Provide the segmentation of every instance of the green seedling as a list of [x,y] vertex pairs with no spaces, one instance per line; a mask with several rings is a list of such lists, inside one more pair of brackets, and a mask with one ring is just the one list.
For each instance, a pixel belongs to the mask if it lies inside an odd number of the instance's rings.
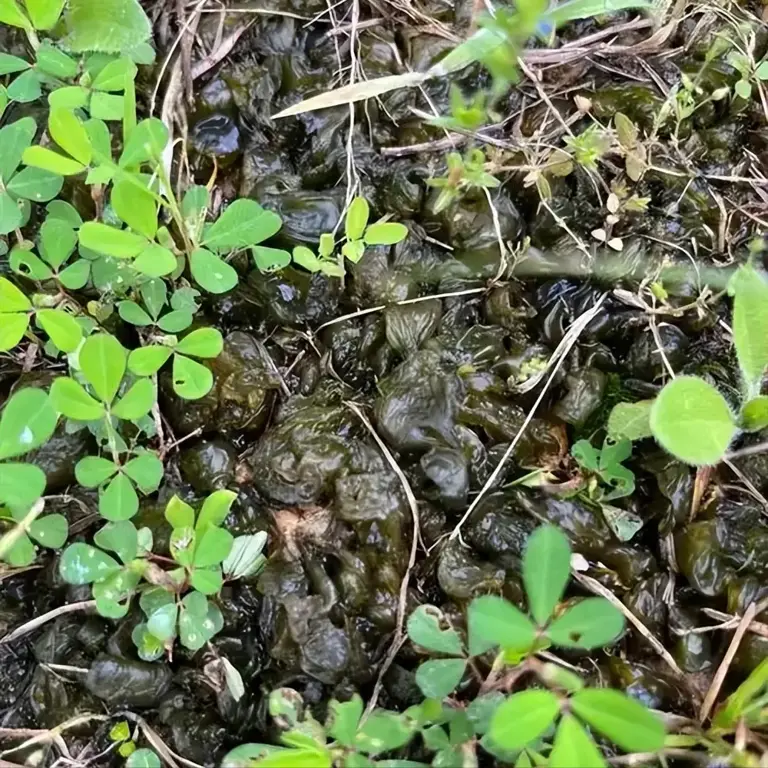
[[632,455],[632,442],[625,438],[614,440],[607,436],[601,449],[595,449],[588,440],[579,440],[572,446],[571,453],[585,475],[586,491],[590,497],[599,502],[606,502],[631,495],[634,491],[635,481],[633,472],[621,464]]

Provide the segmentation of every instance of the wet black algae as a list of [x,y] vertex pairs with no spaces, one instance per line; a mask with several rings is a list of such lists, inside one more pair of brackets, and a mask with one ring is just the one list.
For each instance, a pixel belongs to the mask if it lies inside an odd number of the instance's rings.
[[[601,443],[607,413],[617,401],[652,397],[663,381],[664,366],[645,311],[626,297],[665,264],[670,305],[685,306],[695,298],[699,279],[691,266],[714,267],[744,256],[751,220],[736,213],[721,250],[719,195],[748,210],[757,201],[750,185],[707,180],[702,174],[738,175],[747,149],[764,158],[766,135],[760,109],[715,102],[684,124],[676,142],[695,170],[693,181],[650,169],[632,191],[649,199],[647,212],[622,216],[611,233],[624,241],[621,253],[599,244],[589,233],[604,224],[606,195],[582,169],[551,181],[553,198],[543,207],[521,171],[501,172],[502,187],[485,192],[470,192],[440,212],[425,179],[445,171],[445,149],[394,150],[445,138],[410,111],[425,106],[419,89],[394,92],[356,107],[351,140],[347,106],[275,121],[269,115],[336,84],[337,42],[348,56],[347,37],[327,35],[328,25],[279,16],[259,16],[228,57],[195,85],[196,103],[189,115],[190,158],[197,183],[207,183],[216,161],[222,197],[248,196],[279,212],[284,222],[274,246],[315,245],[320,233],[333,230],[344,207],[348,146],[352,147],[361,189],[376,216],[390,215],[410,229],[405,243],[368,249],[343,282],[291,268],[276,274],[260,274],[244,259],[236,262],[242,280],[230,294],[204,299],[204,318],[225,334],[224,353],[210,363],[216,386],[199,402],[180,401],[162,379],[161,408],[177,438],[194,433],[167,460],[165,480],[157,496],[145,499],[135,523],[151,527],[161,555],[169,540],[161,510],[174,492],[191,501],[221,487],[239,493],[226,524],[237,534],[268,531],[268,563],[262,575],[225,586],[219,601],[226,623],[211,645],[240,671],[247,691],[239,702],[202,673],[212,654],[175,649],[172,661],[139,662],[130,635],[141,614],[137,606],[120,622],[89,614],[63,615],[18,641],[0,646],[0,727],[49,728],[81,713],[141,713],[175,752],[207,767],[241,741],[270,742],[266,695],[279,685],[295,688],[320,719],[330,698],[370,693],[396,627],[399,590],[409,558],[413,527],[403,485],[349,401],[362,407],[403,471],[418,501],[422,541],[409,583],[408,610],[431,601],[460,625],[471,597],[493,591],[522,606],[520,558],[527,537],[538,523],[553,522],[590,563],[589,574],[619,597],[670,652],[688,680],[684,685],[638,633],[631,631],[605,652],[567,654],[588,678],[607,680],[658,709],[689,715],[722,656],[727,635],[686,633],[709,622],[704,607],[735,613],[768,594],[768,522],[763,509],[725,469],[717,469],[696,515],[691,516],[695,473],[645,439],[626,463],[636,475],[636,493],[614,504],[640,518],[643,527],[628,541],[621,540],[595,502],[513,482],[535,468],[564,483],[575,476],[569,446],[582,437]],[[728,318],[727,299],[658,318],[658,338],[673,369],[703,375],[726,392],[739,386],[732,353],[718,320]],[[396,12],[379,25],[359,29],[359,59],[368,78],[426,67],[452,47],[446,38]],[[581,61],[556,70],[592,102],[592,115],[606,124],[619,109],[648,133],[664,99],[656,81],[640,76],[630,79]],[[65,602],[88,599],[88,589],[64,586],[58,575],[56,556],[47,553],[39,568],[3,579],[0,589],[0,634]],[[95,497],[73,485],[73,463],[91,449],[85,437],[61,431],[33,457],[48,476],[48,494],[70,492],[76,501],[52,500],[81,537],[93,534]],[[503,167],[528,162],[514,146],[544,120],[545,104],[532,104],[535,91],[524,84],[498,107],[520,122],[493,133],[510,148],[487,151]],[[580,336],[531,421],[519,435],[544,382],[524,392],[519,387],[544,366],[572,323],[603,297],[602,307]],[[406,643],[385,677],[379,705],[402,709],[417,700],[415,650]],[[734,683],[768,654],[768,639],[748,632],[733,663]],[[664,84],[702,63],[698,44],[683,59],[649,59]],[[463,526],[463,542],[447,539],[514,439],[511,459]],[[465,2],[454,11],[437,1],[423,3],[425,14],[463,35],[469,18]],[[108,724],[93,723],[67,735],[71,752],[93,742],[95,754],[108,745]],[[768,461],[761,454],[738,462],[757,491],[768,491]],[[274,7],[308,16],[326,11],[325,2],[285,0]],[[500,270],[499,242],[528,245],[511,270]],[[439,111],[447,110],[448,83],[434,80],[424,89]],[[674,152],[669,129],[658,135],[658,166]],[[607,162],[599,170],[605,184],[622,179],[621,163]],[[208,13],[199,27],[203,41],[215,36],[218,15]],[[587,246],[589,259],[552,216],[554,211]],[[378,18],[379,4],[361,3],[361,19]],[[483,77],[474,71],[461,77],[466,88],[482,85]],[[704,77],[735,80],[724,64]],[[85,673],[57,672],[44,664],[79,666]],[[682,25],[668,45],[684,41],[688,26]],[[571,128],[576,134],[592,121],[584,115]],[[626,37],[627,45],[644,38],[641,30]],[[4,387],[18,374],[3,368]]]

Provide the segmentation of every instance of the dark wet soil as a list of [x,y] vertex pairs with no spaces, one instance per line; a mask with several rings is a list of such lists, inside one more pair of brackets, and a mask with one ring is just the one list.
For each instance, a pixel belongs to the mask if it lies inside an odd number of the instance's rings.
[[[714,471],[698,508],[693,507],[695,472],[664,454],[650,439],[636,444],[628,465],[636,475],[636,493],[613,504],[639,518],[643,526],[627,541],[591,499],[515,482],[534,469],[545,470],[553,483],[568,483],[577,471],[568,449],[580,437],[601,442],[607,413],[616,402],[651,397],[665,381],[666,367],[705,376],[726,392],[739,386],[727,328],[728,300],[718,296],[730,263],[743,260],[766,212],[765,185],[748,181],[766,162],[766,124],[760,99],[708,101],[677,127],[674,119],[658,126],[659,110],[685,74],[698,78],[703,96],[739,77],[725,61],[706,62],[707,50],[723,23],[697,10],[655,51],[578,57],[544,71],[544,84],[575,134],[622,111],[647,138],[653,168],[635,183],[626,177],[622,157],[609,154],[596,168],[549,180],[553,197],[542,205],[524,170],[500,171],[501,188],[469,193],[440,213],[426,179],[445,171],[446,134],[415,116],[412,109],[447,108],[448,82],[438,81],[355,106],[353,131],[347,106],[273,122],[270,114],[342,82],[336,70],[349,61],[349,34],[334,34],[327,15],[312,23],[282,15],[258,15],[226,59],[195,83],[195,104],[188,109],[189,155],[194,180],[206,184],[216,164],[220,201],[245,194],[278,211],[285,222],[273,245],[311,244],[336,226],[346,200],[349,147],[360,189],[377,215],[390,214],[410,228],[404,244],[369,249],[343,283],[293,268],[268,276],[235,259],[242,281],[231,293],[204,301],[205,318],[225,333],[225,352],[211,363],[216,387],[200,402],[180,402],[166,385],[161,399],[169,436],[186,439],[169,456],[166,479],[156,497],[144,501],[137,524],[150,526],[161,549],[167,536],[161,509],[174,492],[191,501],[224,486],[239,492],[227,523],[236,534],[269,531],[268,564],[261,576],[225,587],[220,601],[226,624],[207,652],[175,651],[172,662],[139,662],[130,637],[139,606],[118,623],[87,612],[61,616],[15,642],[0,644],[0,736],[4,729],[49,728],[81,714],[103,715],[64,734],[71,754],[97,755],[109,745],[108,730],[122,711],[140,714],[177,754],[206,767],[242,741],[271,741],[265,695],[277,686],[295,687],[320,718],[331,697],[369,696],[397,624],[399,590],[408,562],[414,527],[403,485],[350,402],[362,408],[402,469],[418,501],[421,542],[409,581],[408,610],[429,601],[458,621],[472,596],[493,591],[521,603],[520,556],[527,534],[542,521],[556,524],[590,565],[587,573],[618,596],[673,656],[682,677],[634,630],[609,652],[568,655],[568,661],[662,710],[690,716],[706,690],[731,635],[688,631],[714,622],[702,609],[736,613],[768,594],[768,519],[761,494],[768,490],[768,461],[760,454],[737,463],[754,490],[724,467]],[[429,0],[417,5],[362,1],[359,32],[357,57],[367,78],[427,68],[467,33],[471,3]],[[505,124],[489,131],[488,157],[497,167],[530,166],[543,144],[562,145],[563,129],[528,81],[497,106]],[[88,589],[65,586],[49,553],[30,571],[0,577],[0,635],[60,605],[90,598]],[[52,501],[84,539],[93,532],[95,498],[73,484],[73,463],[89,449],[81,435],[61,432],[35,458],[48,474],[48,494],[72,493],[77,502]],[[416,654],[407,643],[385,676],[380,705],[400,709],[417,701]],[[602,298],[603,305],[578,339],[529,423],[524,424],[547,378],[520,390],[544,366],[574,321]],[[590,233],[605,224],[610,188],[648,199],[645,212],[622,212],[610,227],[624,250],[609,249]],[[768,653],[767,638],[747,632],[725,687],[733,687]],[[228,658],[242,675],[247,693],[239,702],[203,671],[215,652]],[[632,298],[664,268],[667,297],[652,314]],[[515,439],[513,455],[454,540],[448,537]],[[280,0],[274,9],[311,18],[328,10],[320,0]],[[206,46],[217,33],[218,14],[206,14],[198,31]],[[576,41],[602,27],[583,21],[563,38]],[[625,47],[645,41],[652,31],[643,28],[620,35]],[[459,80],[467,89],[483,85],[483,74],[471,70]],[[20,370],[3,360],[0,374],[7,389]],[[159,43],[173,14],[170,8],[158,17]],[[573,97],[589,98],[591,111],[578,113]],[[46,744],[41,764],[54,762],[57,747]],[[19,762],[39,749],[38,745],[7,756]],[[243,21],[234,13],[225,20],[225,33]],[[93,764],[120,764],[113,754]],[[607,25],[633,18],[619,13]]]

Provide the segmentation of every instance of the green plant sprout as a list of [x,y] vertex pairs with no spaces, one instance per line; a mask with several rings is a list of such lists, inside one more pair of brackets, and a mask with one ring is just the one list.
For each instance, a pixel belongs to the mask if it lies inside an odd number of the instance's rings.
[[[427,766],[423,762],[388,760],[385,754],[405,747],[419,735],[426,750],[434,753],[433,766],[478,764],[477,747],[499,760],[521,766],[545,765],[554,768],[609,765],[591,734],[596,733],[627,752],[655,753],[665,745],[665,730],[662,721],[639,702],[616,690],[587,687],[579,675],[536,656],[546,648],[587,649],[611,644],[623,633],[624,623],[621,613],[603,598],[586,598],[564,607],[560,605],[570,574],[570,547],[564,535],[552,526],[543,526],[530,535],[523,558],[523,577],[528,603],[528,615],[501,597],[490,595],[474,598],[468,607],[466,639],[435,606],[422,605],[413,612],[407,622],[408,637],[418,651],[436,656],[417,667],[415,680],[426,700],[400,713],[376,708],[365,717],[363,700],[356,694],[347,702],[332,701],[326,723],[317,721],[293,689],[277,689],[270,694],[269,710],[281,732],[282,746],[245,744],[229,752],[222,764],[228,768],[289,768],[293,766]],[[532,686],[506,696],[502,689],[508,672],[516,682],[532,677]],[[475,676],[481,692],[469,702],[462,701],[462,692],[472,688],[463,683]]]
[[427,185],[441,190],[434,205],[434,212],[438,213],[450,206],[454,201],[460,199],[465,192],[472,189],[492,189],[500,186],[500,181],[485,170],[486,166],[486,157],[482,150],[475,148],[467,151],[463,158],[459,153],[452,152],[447,155],[446,160],[448,171],[445,177],[427,179]]
[[635,479],[632,471],[623,466],[622,462],[629,458],[632,452],[632,442],[626,438],[615,440],[607,436],[601,449],[594,448],[589,441],[583,439],[576,442],[571,449],[572,455],[586,475],[586,491],[588,496],[600,502],[605,502],[632,495],[635,487]]
[[[165,508],[165,517],[172,530],[170,538],[170,558],[153,555],[153,536],[148,528],[137,529],[128,517],[101,514],[109,521],[94,535],[94,546],[81,542],[70,544],[62,554],[59,565],[60,575],[70,584],[91,584],[97,610],[103,617],[120,618],[127,614],[133,596],[138,594],[145,621],[135,627],[132,636],[141,659],[152,661],[171,653],[176,638],[189,650],[199,650],[223,627],[223,620],[218,606],[208,598],[219,593],[225,581],[248,577],[258,573],[265,563],[262,551],[266,541],[266,534],[235,537],[222,526],[236,495],[230,491],[217,491],[208,496],[197,516],[192,507],[174,496]],[[162,568],[165,564],[173,566],[169,571]]]
[[666,384],[654,401],[644,401],[636,404],[622,403],[615,406],[609,419],[609,434],[635,439],[653,436],[662,447],[682,461],[697,466],[718,464],[726,455],[729,447],[740,432],[760,431],[768,425],[768,396],[761,394],[763,376],[768,363],[768,281],[751,263],[738,268],[729,284],[729,291],[734,298],[732,325],[735,350],[741,374],[741,401],[737,414],[722,395],[713,385],[696,376],[678,376]]

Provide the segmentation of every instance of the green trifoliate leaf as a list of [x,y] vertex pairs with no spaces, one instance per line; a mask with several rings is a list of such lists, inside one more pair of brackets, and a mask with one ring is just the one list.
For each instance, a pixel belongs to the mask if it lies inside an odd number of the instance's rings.
[[119,564],[110,556],[98,549],[84,543],[77,542],[67,547],[62,554],[59,565],[59,570],[62,577],[67,583],[78,585],[86,584],[105,579],[120,570]]
[[154,453],[147,451],[132,459],[122,469],[128,476],[144,493],[149,493],[154,492],[158,488],[163,476],[163,466],[161,461]]
[[168,347],[156,345],[152,345],[146,347],[134,349],[130,353],[128,360],[128,367],[131,373],[140,376],[149,376],[155,374],[170,357],[173,350]]
[[442,699],[452,693],[461,680],[466,668],[466,663],[464,659],[441,659],[427,661],[420,665],[416,672],[415,681],[425,697],[430,698]]
[[468,610],[469,654],[475,656],[495,647],[525,651],[533,646],[536,634],[536,628],[532,621],[516,607],[502,598],[490,595],[473,599]]
[[213,375],[208,368],[184,356],[178,354],[174,355],[172,379],[174,392],[184,399],[194,400],[205,396],[211,389],[213,385]]
[[36,146],[26,148],[23,155],[23,161],[26,165],[42,169],[49,172],[63,176],[77,175],[83,172],[87,168],[77,161],[44,147]]
[[6,187],[7,191],[17,198],[25,199],[39,203],[50,201],[58,195],[63,185],[63,178],[57,174],[37,168],[28,167],[23,169],[13,177]]
[[153,243],[141,252],[132,263],[132,267],[137,271],[150,277],[156,278],[168,275],[176,269],[177,265],[177,261],[172,251],[164,247]]
[[124,474],[117,474],[110,482],[99,498],[99,513],[106,519],[112,521],[120,521],[127,520],[134,516],[138,510],[139,503],[137,494],[130,480]]
[[79,484],[87,488],[95,488],[101,485],[114,475],[118,471],[118,467],[114,462],[102,457],[90,456],[86,456],[78,461],[75,467],[75,476]]
[[121,318],[126,322],[139,327],[149,326],[153,323],[152,319],[142,307],[133,301],[121,301],[118,305],[118,312]]
[[218,593],[221,589],[223,585],[223,581],[221,569],[217,567],[211,567],[209,568],[195,568],[190,577],[190,585],[199,592],[205,595],[213,595]]
[[40,255],[52,268],[57,269],[71,256],[77,243],[77,234],[72,226],[67,222],[49,215],[40,230]]
[[72,111],[68,110],[55,108],[49,113],[48,127],[49,133],[58,146],[65,150],[69,156],[73,158],[84,166],[88,166],[91,160],[92,152],[90,141],[86,130],[83,124]]
[[572,711],[604,736],[627,752],[654,752],[664,748],[665,728],[661,719],[636,700],[619,691],[610,689],[588,689],[577,692],[570,701]]
[[267,540],[267,532],[261,532],[254,534],[235,537],[232,548],[222,564],[222,569],[228,580],[234,580],[251,576],[257,574],[266,563],[266,558],[262,553]]
[[584,599],[567,609],[564,613],[554,620],[547,630],[547,634],[553,643],[562,647],[581,648],[592,648],[605,646],[616,640],[624,628],[624,620],[622,614],[604,598],[593,597]]
[[193,508],[174,495],[168,503],[164,512],[164,516],[172,528],[190,528],[194,527],[195,515]]
[[203,245],[207,248],[213,250],[232,250],[257,245],[277,233],[282,225],[282,221],[278,215],[263,208],[253,200],[245,199],[238,199],[228,206],[222,215],[205,232]]
[[702,379],[690,376],[680,376],[666,385],[657,397],[651,412],[651,425],[655,439],[670,453],[684,462],[694,465],[710,465],[718,463],[722,459],[737,431],[734,418],[726,401],[716,389]]
[[219,490],[210,494],[205,500],[197,520],[196,527],[196,534],[201,537],[209,527],[222,525],[229,513],[232,504],[237,496],[237,494],[228,490]]
[[215,526],[210,526],[200,535],[196,538],[196,542],[193,563],[194,567],[203,568],[220,564],[228,556],[235,538],[225,529]]
[[67,520],[62,514],[52,514],[38,518],[31,523],[29,529],[29,536],[41,545],[51,548],[59,548],[63,546],[67,539],[68,533],[68,525]]
[[153,382],[147,378],[139,378],[111,409],[111,413],[121,419],[130,420],[140,419],[150,411],[155,402],[155,388]]
[[109,522],[94,535],[94,542],[102,549],[115,552],[122,562],[126,564],[136,558],[138,551],[138,533],[133,523],[128,520]]
[[15,273],[34,280],[41,281],[49,279],[53,276],[52,270],[40,259],[35,254],[31,249],[30,244],[26,243],[22,246],[18,245],[12,248],[8,261],[11,268]]
[[52,435],[56,426],[57,416],[48,396],[43,390],[34,388],[24,388],[13,394],[6,402],[0,414],[0,460],[20,456],[44,444]]
[[73,316],[62,310],[56,309],[39,310],[36,315],[37,321],[57,348],[64,353],[70,353],[76,350],[82,340],[82,328]]
[[24,117],[0,129],[0,146],[2,150],[0,154],[0,181],[7,184],[21,162],[24,150],[29,147],[34,138],[37,128],[35,121],[32,117]]
[[556,733],[553,748],[550,754],[548,765],[552,768],[572,768],[577,765],[581,768],[606,768],[607,765],[595,743],[576,719],[572,715],[566,714],[561,720]]
[[146,14],[137,0],[70,0],[64,19],[68,33],[62,42],[69,50],[79,53],[90,51],[115,53],[131,49],[146,42],[151,37],[151,24]]
[[36,465],[7,462],[0,465],[0,503],[12,509],[25,511],[29,509],[45,491],[46,481],[45,474]]
[[108,334],[101,333],[90,336],[83,345],[79,353],[79,361],[82,373],[91,385],[96,393],[103,402],[109,404],[114,399],[126,369],[126,351],[116,338]]
[[223,339],[221,334],[217,329],[211,328],[200,328],[190,333],[181,340],[176,347],[176,352],[195,357],[204,358],[215,358],[220,354],[223,348]]
[[102,404],[89,395],[77,381],[68,377],[60,377],[54,380],[50,391],[51,403],[55,410],[68,418],[80,421],[93,421],[103,418],[105,414],[105,410]]
[[227,292],[236,286],[238,282],[238,276],[236,270],[210,251],[205,249],[196,249],[190,257],[190,269],[195,282],[208,292],[216,294]]
[[509,696],[495,711],[491,720],[488,734],[495,744],[507,750],[518,750],[539,739],[553,723],[560,710],[560,704],[556,695],[549,691],[531,689]]
[[552,526],[541,526],[532,533],[527,542],[523,558],[523,577],[530,610],[535,621],[541,626],[547,622],[561,599],[570,576],[570,546],[565,535]]
[[[65,0],[24,0],[27,12],[32,23],[35,29],[40,30],[50,30],[55,26],[61,15],[64,6]],[[74,75],[74,73],[60,76],[64,77],[69,77]],[[39,62],[39,55],[40,51],[38,51],[38,64]],[[45,42],[41,48],[46,45]]]
[[113,186],[111,196],[111,203],[116,215],[133,230],[150,240],[154,239],[158,228],[157,213],[157,204],[148,190],[126,180],[119,180]]
[[78,70],[78,63],[72,58],[46,41],[44,41],[38,50],[36,56],[36,64],[38,69],[47,74],[58,79],[65,80],[76,77]]
[[159,161],[168,142],[169,137],[168,130],[162,121],[156,118],[149,118],[138,123],[132,132],[119,160],[120,168],[136,167],[147,161]]
[[407,631],[409,639],[414,643],[426,649],[440,653],[460,656],[463,652],[462,642],[457,631],[449,626],[443,627],[444,618],[442,612],[434,606],[428,605],[421,605],[409,617],[407,623]]
[[79,241],[82,246],[98,253],[120,259],[134,258],[147,248],[149,244],[147,240],[141,236],[126,230],[122,230],[97,222],[85,222],[79,232]]

